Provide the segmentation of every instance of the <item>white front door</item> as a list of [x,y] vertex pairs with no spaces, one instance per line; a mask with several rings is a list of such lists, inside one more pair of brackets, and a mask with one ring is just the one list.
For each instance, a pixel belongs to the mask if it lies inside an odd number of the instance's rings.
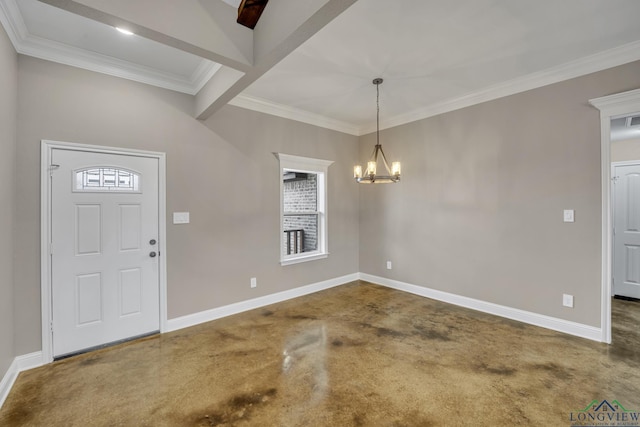
[[158,244],[159,222],[158,158],[61,149],[52,149],[51,202],[51,275],[53,355],[57,357],[93,347],[159,330],[160,320]]
[[613,286],[614,294],[629,297],[640,298],[640,165],[616,165],[614,169],[614,188],[613,193],[614,199],[613,268]]

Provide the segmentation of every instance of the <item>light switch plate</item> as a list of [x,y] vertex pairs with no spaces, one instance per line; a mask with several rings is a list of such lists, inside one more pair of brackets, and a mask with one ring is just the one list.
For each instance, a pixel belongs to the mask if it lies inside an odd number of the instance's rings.
[[574,222],[574,210],[564,210],[564,222]]
[[573,308],[574,304],[573,295],[563,294],[563,306],[571,308]]
[[190,217],[189,212],[174,212],[173,215],[173,224],[188,224],[190,221]]

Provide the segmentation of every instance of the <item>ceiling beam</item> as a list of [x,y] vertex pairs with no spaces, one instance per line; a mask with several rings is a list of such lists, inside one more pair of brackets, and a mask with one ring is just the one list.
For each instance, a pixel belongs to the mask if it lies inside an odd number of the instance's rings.
[[43,2],[108,25],[126,28],[139,36],[173,47],[242,71],[249,69],[252,65],[253,57],[253,33],[250,29],[236,24],[236,13],[234,9],[221,1],[201,0],[63,0],[38,0]]
[[[253,66],[231,87],[215,99],[204,100],[204,96],[199,93],[197,104],[201,107],[195,112],[198,119],[205,120],[216,111],[228,103],[269,70],[357,1],[358,0],[279,0],[270,2],[253,32],[254,36],[254,53]],[[207,108],[201,108],[208,103]],[[216,79],[215,74],[212,79]]]
[[213,0],[38,0],[43,2],[114,27],[123,27],[141,36],[217,62],[223,66],[195,97],[195,116],[203,121],[234,98],[260,77],[358,0],[274,0],[264,9],[259,21],[253,31],[235,22],[237,17],[235,9],[221,1]]
[[239,5],[237,23],[249,28],[253,30],[255,27],[262,13],[268,2],[268,0],[242,0],[241,4]]

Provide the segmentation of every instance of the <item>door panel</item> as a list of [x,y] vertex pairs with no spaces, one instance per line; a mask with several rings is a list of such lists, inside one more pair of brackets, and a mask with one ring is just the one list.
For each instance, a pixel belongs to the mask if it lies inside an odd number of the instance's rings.
[[119,231],[120,239],[120,251],[139,250],[141,249],[141,206],[138,204],[134,205],[119,205],[120,215]]
[[96,204],[92,205],[76,205],[76,255],[100,254],[101,250],[101,232],[102,228],[101,211],[101,205]]
[[76,278],[76,290],[75,309],[77,321],[75,326],[79,326],[102,321],[102,282],[100,273],[78,275]]
[[613,270],[614,294],[629,297],[640,298],[640,165],[626,165],[624,166],[615,166],[614,180],[614,227]]
[[136,314],[140,313],[142,303],[141,299],[142,295],[142,276],[140,268],[120,270],[120,316]]
[[52,163],[60,166],[52,173],[51,183],[52,277],[53,354],[57,357],[100,345],[152,332],[159,330],[159,258],[149,256],[150,251],[157,251],[157,246],[149,244],[151,240],[158,241],[158,158],[58,149],[52,149]]

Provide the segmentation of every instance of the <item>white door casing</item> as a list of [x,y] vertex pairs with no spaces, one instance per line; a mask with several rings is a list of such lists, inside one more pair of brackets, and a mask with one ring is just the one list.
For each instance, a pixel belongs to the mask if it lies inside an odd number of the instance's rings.
[[601,245],[601,342],[611,343],[611,302],[612,254],[613,250],[612,246],[611,187],[611,118],[632,114],[640,111],[640,89],[638,89],[588,100],[588,102],[600,111],[601,149],[601,200],[602,204]]
[[[43,278],[43,362],[51,361],[54,356],[60,356],[115,341],[166,329],[166,264],[165,260],[164,159],[164,154],[73,145],[43,141],[43,165],[46,169],[46,208],[43,223],[43,242],[47,239]],[[84,171],[105,168],[123,171],[121,182],[131,182],[134,176],[128,176],[123,172],[132,172],[139,177],[139,188],[133,190],[107,186],[108,190],[92,187],[84,188],[78,187],[76,177],[81,178]]]
[[640,164],[614,165],[613,178],[613,289],[615,295],[640,298]]

